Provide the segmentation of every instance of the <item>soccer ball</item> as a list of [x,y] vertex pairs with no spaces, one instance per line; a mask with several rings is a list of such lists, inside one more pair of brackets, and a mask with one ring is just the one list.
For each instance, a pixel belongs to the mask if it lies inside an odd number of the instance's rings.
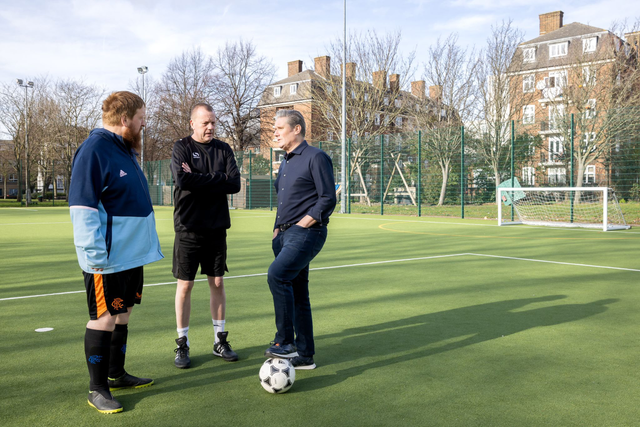
[[274,358],[270,358],[265,361],[261,367],[259,373],[260,382],[263,388],[270,393],[283,393],[288,391],[292,386],[295,380],[295,369],[288,359]]

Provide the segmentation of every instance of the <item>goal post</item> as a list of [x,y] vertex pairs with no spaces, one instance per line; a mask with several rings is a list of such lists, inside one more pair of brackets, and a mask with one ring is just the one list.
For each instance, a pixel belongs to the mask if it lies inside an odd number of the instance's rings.
[[[599,228],[605,231],[629,229],[619,205],[614,190],[607,187],[497,187],[498,225],[524,224],[546,226]],[[511,205],[517,216],[511,219]]]

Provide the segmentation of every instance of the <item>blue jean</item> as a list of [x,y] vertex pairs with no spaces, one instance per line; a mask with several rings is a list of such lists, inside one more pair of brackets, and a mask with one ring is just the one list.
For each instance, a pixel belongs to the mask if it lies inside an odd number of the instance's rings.
[[306,228],[295,225],[290,228],[278,234],[272,242],[272,247],[275,257],[268,271],[268,281],[274,304],[276,329],[275,342],[281,344],[295,343],[299,354],[308,357],[315,354],[313,334],[312,314],[309,298],[308,278],[309,274],[309,263],[321,250],[326,240],[327,234],[327,226]]

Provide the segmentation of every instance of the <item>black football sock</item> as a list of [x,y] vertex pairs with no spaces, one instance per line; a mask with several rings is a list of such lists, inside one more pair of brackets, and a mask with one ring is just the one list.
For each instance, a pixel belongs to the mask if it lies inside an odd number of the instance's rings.
[[85,334],[85,340],[84,344],[86,360],[90,377],[90,391],[99,391],[106,396],[110,396],[108,381],[110,351],[112,332],[96,330],[87,328]]
[[126,373],[124,367],[126,352],[126,347],[128,332],[128,324],[116,324],[111,338],[110,351],[109,378],[116,379],[122,376]]

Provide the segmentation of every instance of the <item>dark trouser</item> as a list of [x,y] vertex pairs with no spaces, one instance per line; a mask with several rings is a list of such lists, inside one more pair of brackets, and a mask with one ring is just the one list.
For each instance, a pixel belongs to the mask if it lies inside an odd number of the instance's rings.
[[282,344],[295,343],[299,354],[308,357],[315,354],[313,335],[312,315],[309,297],[308,279],[309,273],[309,262],[321,251],[327,236],[326,226],[306,228],[294,225],[290,228],[278,234],[272,242],[273,251],[276,258],[270,266],[268,272],[268,282],[274,303],[276,328],[275,342]]

